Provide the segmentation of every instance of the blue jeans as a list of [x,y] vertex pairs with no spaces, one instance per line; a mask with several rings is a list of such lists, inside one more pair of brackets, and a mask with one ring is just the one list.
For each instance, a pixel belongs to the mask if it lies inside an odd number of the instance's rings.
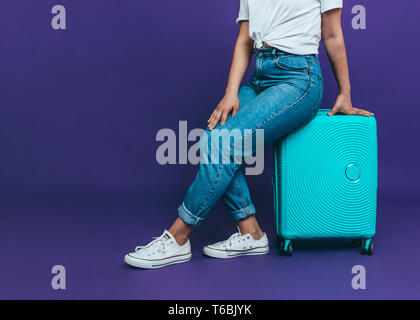
[[[244,132],[246,128],[254,134],[257,129],[264,129],[264,143],[269,144],[297,128],[309,122],[317,113],[323,96],[323,79],[318,57],[314,55],[293,55],[274,49],[263,48],[257,51],[254,73],[249,83],[242,86],[239,92],[240,108],[238,113],[232,117],[222,126],[216,128],[229,130],[238,129]],[[189,188],[181,205],[178,210],[179,217],[187,224],[196,226],[200,225],[219,199],[223,199],[234,221],[242,220],[256,213],[243,172],[239,169],[242,165],[234,162],[232,154],[232,161],[227,164],[222,162],[212,163],[211,159],[205,163],[201,163],[195,179]],[[212,136],[207,129],[205,137],[207,145],[213,145]],[[211,157],[210,151],[206,156]]]

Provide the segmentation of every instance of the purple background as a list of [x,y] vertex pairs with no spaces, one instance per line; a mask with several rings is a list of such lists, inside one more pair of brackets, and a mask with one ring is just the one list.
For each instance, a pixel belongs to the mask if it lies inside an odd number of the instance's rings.
[[[366,298],[420,298],[419,252],[420,196],[419,150],[418,55],[420,44],[418,20],[420,5],[414,2],[344,0],[343,27],[348,51],[354,104],[374,111],[378,122],[379,154],[378,227],[374,257],[363,257],[349,243],[340,241],[297,243],[295,257],[288,259],[279,257],[275,249],[275,233],[272,219],[271,170],[271,147],[266,148],[265,174],[248,179],[261,222],[273,245],[270,255],[222,261],[202,257],[200,248],[207,243],[225,238],[236,230],[222,205],[217,206],[207,222],[192,236],[193,260],[189,263],[152,271],[134,270],[121,263],[124,253],[160,234],[176,216],[176,210],[197,170],[189,165],[160,166],[155,159],[157,130],[164,128],[177,129],[179,120],[188,120],[189,129],[205,126],[206,119],[223,94],[235,39],[238,29],[235,23],[238,7],[237,0],[194,1],[90,0],[62,0],[58,1],[9,0],[0,2],[0,164],[0,298],[68,299],[72,298],[195,299]],[[324,107],[331,107],[335,99],[336,85],[323,48],[321,48],[321,62],[325,75]],[[62,263],[67,269],[67,291],[51,290],[51,266]],[[362,263],[367,269],[367,291],[356,291],[351,288],[351,267]],[[56,31],[51,28],[51,9],[56,4],[66,5],[68,30]],[[351,7],[361,3],[367,7],[367,30],[352,30],[351,25]]]

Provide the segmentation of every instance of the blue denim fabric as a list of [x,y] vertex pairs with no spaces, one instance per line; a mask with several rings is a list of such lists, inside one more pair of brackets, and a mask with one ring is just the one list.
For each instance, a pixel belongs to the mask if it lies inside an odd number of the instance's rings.
[[[314,55],[293,55],[274,49],[263,48],[256,52],[255,70],[250,82],[242,86],[239,92],[240,110],[234,117],[229,117],[228,121],[218,129],[239,129],[242,133],[246,129],[251,129],[254,135],[256,129],[264,129],[264,143],[268,144],[310,121],[317,114],[323,95],[323,79],[318,57]],[[234,221],[242,220],[256,213],[243,172],[240,170],[241,164],[235,163],[232,153],[232,161],[227,164],[220,162],[213,164],[210,159],[207,163],[201,163],[195,179],[186,194],[183,202],[179,208],[178,213],[181,219],[188,224],[196,226],[200,225],[219,199],[223,199]],[[212,136],[207,129],[203,136],[209,146],[213,146]],[[210,157],[210,151],[206,156]]]

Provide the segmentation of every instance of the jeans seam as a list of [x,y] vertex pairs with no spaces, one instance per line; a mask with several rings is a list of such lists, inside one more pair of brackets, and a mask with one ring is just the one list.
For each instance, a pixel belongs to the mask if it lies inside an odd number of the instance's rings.
[[224,164],[222,164],[221,163],[220,168],[217,174],[217,178],[215,182],[214,182],[212,187],[204,202],[199,208],[197,213],[197,217],[200,214],[203,208],[208,202],[214,192],[215,189],[220,180],[222,171],[223,171]]
[[319,91],[319,95],[317,103],[315,107],[315,110],[319,109],[321,101],[322,93],[323,88],[322,90],[323,83],[322,83],[323,81],[322,76],[318,75],[318,78],[319,88],[320,86]]
[[241,189],[238,182],[237,181],[237,180],[234,176],[233,180],[234,179],[235,188],[238,190],[241,196],[241,199],[243,208],[247,207],[246,206],[245,199]]
[[[315,75],[318,80],[319,89],[319,93],[316,105],[315,104],[314,110],[316,113],[317,109],[319,109],[321,101],[323,89],[323,78],[322,74],[319,74],[314,72]],[[310,66],[315,65],[319,65],[319,62],[317,62],[309,58],[308,57],[308,61],[310,65]]]

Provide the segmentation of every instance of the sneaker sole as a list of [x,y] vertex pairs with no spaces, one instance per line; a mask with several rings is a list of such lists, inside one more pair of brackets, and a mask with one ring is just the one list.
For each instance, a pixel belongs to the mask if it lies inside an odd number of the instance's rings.
[[268,246],[265,248],[260,248],[253,250],[242,252],[229,253],[225,251],[217,250],[206,247],[204,247],[203,252],[205,255],[213,258],[224,259],[236,258],[237,257],[251,255],[261,255],[266,254],[270,251]]
[[155,269],[160,268],[174,264],[176,264],[190,261],[192,256],[190,252],[189,254],[183,255],[183,259],[169,259],[171,258],[166,259],[165,258],[166,262],[159,263],[151,261],[135,258],[127,254],[124,258],[125,263],[126,263],[131,266],[138,268],[147,269]]

